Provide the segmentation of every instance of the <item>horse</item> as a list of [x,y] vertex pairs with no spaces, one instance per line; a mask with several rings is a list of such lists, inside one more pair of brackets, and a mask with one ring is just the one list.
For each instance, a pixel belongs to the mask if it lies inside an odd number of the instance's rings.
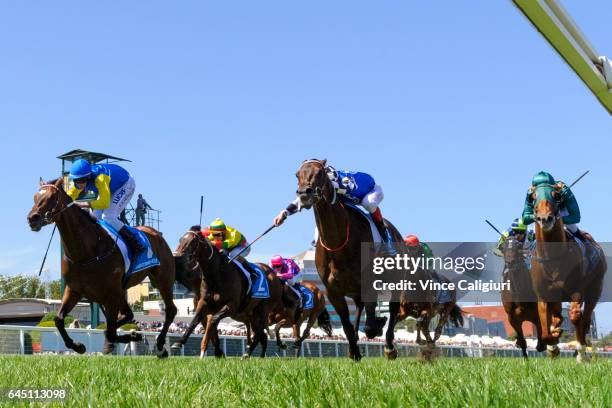
[[541,184],[532,188],[528,199],[533,202],[537,248],[532,256],[530,274],[538,302],[538,310],[542,339],[546,346],[550,356],[555,357],[559,355],[558,341],[562,333],[561,324],[563,320],[562,313],[562,301],[570,301],[569,317],[576,330],[577,350],[577,362],[583,361],[587,343],[586,336],[590,328],[593,311],[601,295],[607,266],[602,249],[588,234],[584,233],[593,251],[598,251],[598,262],[590,267],[573,238],[569,238],[565,230],[561,212],[560,195],[561,185]]
[[86,353],[86,346],[71,339],[64,327],[64,318],[83,297],[100,305],[106,317],[105,343],[103,351],[106,355],[114,351],[114,342],[125,343],[142,340],[142,335],[136,334],[117,335],[116,331],[118,327],[133,320],[133,314],[125,296],[126,289],[141,282],[147,277],[159,291],[165,305],[165,321],[156,343],[156,355],[161,358],[167,357],[168,353],[164,346],[167,332],[178,310],[173,302],[172,289],[175,277],[175,270],[171,250],[159,232],[149,227],[138,227],[149,239],[152,249],[159,259],[160,264],[133,274],[124,283],[124,259],[114,239],[85,211],[79,208],[63,189],[63,177],[45,184],[41,178],[39,191],[34,195],[34,204],[27,217],[31,230],[37,232],[47,225],[55,223],[60,233],[64,255],[61,262],[61,274],[66,284],[61,305],[54,320],[55,324],[66,346],[80,354]]
[[[267,346],[267,337],[265,330],[268,316],[271,312],[282,308],[282,284],[271,269],[266,264],[258,264],[264,271],[269,285],[270,297],[266,299],[252,298],[248,292],[250,284],[240,268],[225,255],[215,248],[210,241],[199,232],[199,228],[193,227],[180,238],[175,255],[175,262],[183,264],[178,281],[197,294],[198,299],[194,317],[188,328],[181,339],[172,345],[173,348],[182,348],[199,322],[205,326],[205,333],[201,343],[201,358],[205,355],[209,341],[213,342],[215,357],[224,357],[225,353],[221,350],[217,327],[220,321],[227,316],[251,326],[254,332],[253,341],[249,343],[243,358],[249,358],[258,344],[262,345],[260,357],[265,357]],[[200,276],[199,287],[195,285],[197,272]],[[190,271],[187,275],[181,271]]]
[[536,302],[526,300],[535,300],[536,298],[527,264],[525,258],[523,244],[513,236],[509,236],[505,241],[501,249],[504,259],[503,281],[510,281],[510,289],[503,289],[501,293],[501,300],[509,322],[516,334],[516,346],[521,348],[523,357],[528,358],[527,350],[527,345],[522,328],[522,323],[526,321],[532,323],[536,327],[537,335],[537,351],[541,352],[545,350],[545,346],[542,340],[538,311],[538,307]]
[[[308,310],[302,310],[298,317],[296,314],[296,308],[292,306],[286,306],[281,310],[277,310],[270,313],[268,317],[268,326],[274,325],[274,333],[278,347],[283,350],[287,349],[287,345],[282,341],[280,334],[280,329],[286,327],[291,327],[293,331],[295,356],[299,358],[302,344],[310,335],[310,331],[316,321],[318,325],[328,336],[332,336],[333,333],[329,314],[326,309],[325,294],[319,290],[315,283],[310,281],[302,281],[301,284],[313,292],[313,307]],[[285,284],[283,288],[284,295],[295,296],[292,290]],[[247,324],[247,338],[250,342],[250,326]],[[301,325],[306,321],[306,326],[304,330],[300,335]]]
[[[298,188],[296,192],[302,208],[314,209],[315,220],[319,233],[315,254],[315,262],[319,275],[327,290],[327,296],[340,318],[344,332],[349,343],[349,357],[358,362],[362,357],[358,345],[357,326],[351,324],[346,297],[352,298],[357,306],[357,310],[365,305],[366,315],[365,335],[371,339],[382,334],[386,319],[376,316],[376,301],[362,302],[361,267],[361,257],[362,243],[373,241],[370,225],[364,217],[356,213],[357,210],[345,205],[338,197],[335,189],[326,173],[326,160],[311,159],[303,162],[297,172]],[[390,318],[387,327],[384,354],[389,359],[397,358],[397,350],[394,345],[394,335],[395,319],[400,306],[397,301],[391,301],[389,307]],[[395,242],[402,242],[402,236],[391,223],[384,220]]]
[[[455,288],[450,291],[450,301],[442,303],[438,301],[437,291],[432,289],[419,290],[418,296],[414,296],[413,292],[407,290],[402,292],[400,298],[400,306],[396,321],[399,322],[409,317],[416,319],[417,336],[416,341],[418,345],[427,345],[427,349],[423,351],[423,355],[427,360],[433,355],[432,352],[436,342],[442,334],[442,329],[450,318],[451,322],[457,327],[463,327],[463,313],[460,307],[456,304],[457,298]],[[418,281],[430,280],[449,284],[450,280],[420,265],[412,276],[412,280],[419,285]],[[405,249],[408,256],[416,258],[424,257],[424,253],[422,247],[418,246],[414,247],[406,246]],[[434,331],[434,336],[432,339],[429,327],[433,317],[440,315]],[[425,339],[421,339],[421,332]]]

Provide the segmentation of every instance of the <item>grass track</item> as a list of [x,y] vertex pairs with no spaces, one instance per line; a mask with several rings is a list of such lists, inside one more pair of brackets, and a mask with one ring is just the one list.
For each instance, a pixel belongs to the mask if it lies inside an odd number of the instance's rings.
[[[607,358],[580,365],[572,359],[550,361],[542,358],[526,361],[507,358],[481,359],[459,359],[441,358],[429,365],[405,358],[392,362],[368,357],[358,364],[346,359],[286,359],[274,358],[258,360],[176,358],[160,361],[153,357],[0,356],[0,387],[17,387],[44,388],[67,387],[70,394],[62,406],[186,407],[190,406],[209,407],[253,406],[310,407],[398,407],[421,406],[444,407],[514,407],[527,406],[554,407],[579,406],[612,407],[612,361]],[[0,401],[0,405],[7,406],[7,401]]]

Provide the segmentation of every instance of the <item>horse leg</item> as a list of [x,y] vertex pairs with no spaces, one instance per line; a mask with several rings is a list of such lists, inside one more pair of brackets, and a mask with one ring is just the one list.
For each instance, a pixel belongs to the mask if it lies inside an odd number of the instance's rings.
[[107,326],[105,332],[105,341],[103,349],[103,354],[110,354],[114,351],[115,347],[114,343],[118,340],[116,330],[117,332],[117,320],[118,306],[112,302],[113,300],[117,299],[115,296],[110,297],[111,303],[106,303],[104,308],[107,322],[106,321]]
[[241,358],[245,359],[249,359],[257,345],[261,342],[262,346],[262,351],[260,356],[265,358],[265,353],[267,346],[267,337],[265,333],[265,317],[260,316],[261,313],[254,312],[250,320],[254,335],[253,340],[248,346],[246,351]]
[[526,351],[527,345],[523,332],[522,327],[522,321],[515,315],[516,311],[515,306],[512,310],[512,313],[509,317],[509,322],[516,334],[517,339],[516,340],[516,346],[521,348],[523,357],[527,360],[528,356]]
[[200,358],[204,358],[206,354],[208,343],[215,332],[217,332],[217,327],[213,325],[213,315],[209,315],[207,316],[205,332],[201,342],[201,347]]
[[391,302],[389,305],[389,323],[387,328],[386,337],[386,343],[384,349],[384,353],[386,358],[390,360],[396,359],[398,354],[397,350],[394,345],[394,331],[395,325],[397,321],[397,316],[399,312],[399,308],[400,306],[399,302]]
[[441,313],[439,313],[439,319],[434,332],[434,336],[433,340],[434,344],[440,337],[444,326],[447,323],[450,312],[450,311],[454,305],[453,303],[449,303],[445,304]]
[[120,327],[127,323],[131,323],[134,319],[134,315],[132,311],[130,306],[125,297],[122,297],[121,300],[119,311],[120,312],[118,321],[117,322],[117,326]]
[[358,362],[362,357],[362,356],[357,343],[358,341],[356,332],[350,321],[348,306],[343,295],[334,292],[328,289],[328,298],[340,318],[344,333],[349,343],[349,357]]
[[172,344],[171,348],[175,349],[179,349],[185,345],[188,339],[193,332],[197,326],[199,322],[203,322],[204,314],[205,316],[204,309],[205,303],[201,298],[197,305],[191,322],[187,329],[184,333],[182,337],[179,341]]
[[299,357],[300,355],[302,340],[301,342],[300,329],[300,321],[294,321],[292,325],[293,336],[295,341],[294,346],[293,345],[295,352],[295,357]]
[[[310,312],[306,326],[304,332],[301,334],[300,339],[300,345],[302,344],[304,340],[308,339],[310,335],[310,331],[314,324],[317,319],[318,315],[313,308]],[[301,326],[301,322],[298,326],[299,327]]]
[[173,321],[177,313],[177,309],[173,301],[172,288],[172,284],[168,285],[165,283],[159,286],[159,290],[165,306],[165,320],[161,331],[156,340],[156,353],[159,358],[164,358],[168,357],[168,352],[165,348],[166,336],[170,325]]
[[73,292],[69,286],[66,286],[61,305],[54,319],[54,323],[62,338],[66,346],[80,354],[85,353],[86,349],[82,343],[72,341],[65,328],[65,317],[76,305],[81,297],[80,294]]
[[578,348],[577,361],[582,362],[586,357],[585,350],[589,343],[587,337],[590,331],[591,321],[593,312],[597,302],[585,301],[584,306],[581,323],[582,327],[581,334],[582,332],[582,338],[577,339],[579,343]]
[[216,358],[222,358],[226,356],[220,346],[220,341],[219,337],[218,330],[214,330],[211,336],[211,340],[213,344],[214,348],[214,354]]
[[369,302],[365,305],[366,317],[365,334],[368,339],[372,339],[383,334],[383,329],[387,319],[383,317],[376,317],[376,302]]
[[288,319],[287,318],[283,318],[275,324],[274,332],[276,339],[276,343],[279,348],[279,349],[286,350],[287,348],[287,344],[282,341],[280,333],[281,328],[285,325],[289,323]]
[[364,308],[364,304],[361,300],[360,298],[359,298],[354,301],[356,306],[356,310],[354,328],[355,332],[358,333],[359,331],[360,322],[362,314]]

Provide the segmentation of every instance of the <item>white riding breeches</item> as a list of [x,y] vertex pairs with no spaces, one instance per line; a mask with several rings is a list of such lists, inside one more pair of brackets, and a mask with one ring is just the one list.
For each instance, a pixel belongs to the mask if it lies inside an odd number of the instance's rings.
[[125,225],[119,218],[121,213],[130,201],[135,191],[135,181],[131,176],[125,183],[112,194],[109,208],[101,210],[95,210],[94,213],[97,219],[102,219],[118,231]]
[[384,194],[382,188],[376,183],[371,192],[369,193],[362,199],[361,204],[368,212],[373,213],[375,212],[380,203],[384,199]]

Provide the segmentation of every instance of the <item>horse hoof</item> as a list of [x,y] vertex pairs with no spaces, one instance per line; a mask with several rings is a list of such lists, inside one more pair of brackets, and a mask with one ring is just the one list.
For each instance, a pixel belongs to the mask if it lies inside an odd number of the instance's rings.
[[176,342],[171,345],[171,349],[176,350],[180,350],[182,348],[182,344],[180,342]]
[[241,360],[246,360],[250,358],[250,355],[247,353],[246,353],[242,355]]
[[115,348],[114,344],[109,344],[111,345],[105,345],[103,349],[103,354],[108,355],[106,354],[110,354],[114,352]]
[[367,327],[366,326],[365,331],[366,337],[369,339],[373,339],[378,336],[382,335],[382,330],[378,330],[377,328]]
[[222,352],[219,354],[215,354],[215,357],[218,358],[225,358],[225,354]]
[[545,344],[541,343],[539,343],[536,345],[536,349],[538,352],[542,352],[546,350],[546,348]]
[[351,353],[350,357],[353,361],[358,362],[362,359],[362,356],[360,352],[352,354]]
[[559,350],[558,346],[554,345],[555,346],[548,346],[547,349],[547,354],[549,358],[554,359],[560,356],[560,348]]
[[86,351],[86,347],[81,343],[75,342],[72,348],[73,348],[73,350],[79,354],[84,354]]
[[278,344],[279,349],[286,350],[288,348],[286,343],[280,343],[282,344]]
[[389,360],[395,360],[398,356],[398,352],[396,348],[388,349],[390,348],[385,347],[384,349],[384,353],[385,357]]
[[160,349],[162,350],[157,350],[157,356],[159,359],[163,359],[168,357],[168,351],[164,348]]

